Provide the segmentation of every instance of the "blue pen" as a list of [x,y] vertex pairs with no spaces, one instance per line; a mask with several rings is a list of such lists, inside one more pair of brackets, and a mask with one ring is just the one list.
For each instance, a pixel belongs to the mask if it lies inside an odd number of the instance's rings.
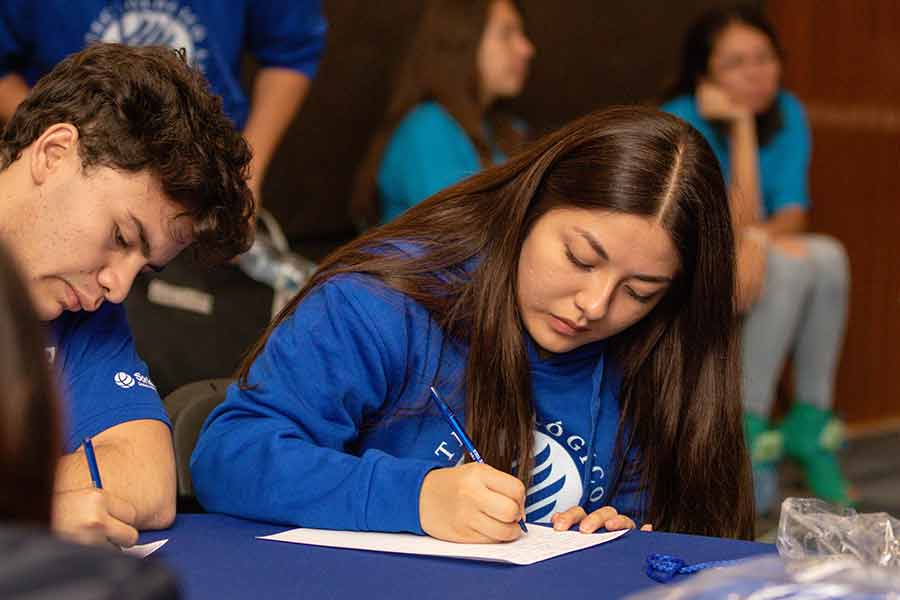
[[83,444],[90,474],[94,487],[101,490],[103,487],[98,466],[91,439],[89,438],[85,438]]
[[[470,438],[466,433],[453,412],[440,396],[435,388],[431,385],[430,390],[435,403],[444,417],[448,422],[461,441],[473,461],[484,465],[484,461],[478,452]],[[523,532],[528,533],[528,530],[525,524],[524,519],[520,519],[518,523]]]

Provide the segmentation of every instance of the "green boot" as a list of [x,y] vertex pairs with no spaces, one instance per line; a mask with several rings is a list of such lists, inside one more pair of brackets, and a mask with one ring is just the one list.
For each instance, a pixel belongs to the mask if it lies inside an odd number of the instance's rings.
[[780,496],[778,488],[778,477],[776,466],[782,455],[783,440],[780,432],[772,429],[767,421],[758,415],[745,412],[743,421],[745,440],[751,457],[755,505],[757,513],[761,515],[770,513],[774,508]]
[[849,486],[842,474],[835,452],[844,443],[844,428],[842,422],[833,416],[832,412],[820,409],[812,405],[798,402],[792,408],[781,424],[780,429],[783,435],[785,453],[801,465],[805,473],[807,484],[815,496],[832,503],[847,506],[853,505],[848,493]]

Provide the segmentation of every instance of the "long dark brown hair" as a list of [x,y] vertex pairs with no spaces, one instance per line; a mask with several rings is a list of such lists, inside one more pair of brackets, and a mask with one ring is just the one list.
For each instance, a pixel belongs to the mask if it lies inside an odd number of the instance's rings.
[[488,19],[491,6],[499,0],[432,0],[427,3],[412,42],[399,67],[385,115],[374,136],[358,172],[350,208],[355,221],[363,227],[377,223],[380,215],[376,179],[384,152],[393,132],[409,111],[422,102],[432,100],[440,104],[459,124],[473,144],[484,167],[493,164],[491,146],[485,134],[484,122],[490,127],[493,142],[507,154],[512,153],[524,139],[509,117],[491,107],[482,107],[480,77],[477,66],[477,54]]
[[[716,7],[702,14],[691,26],[685,36],[682,48],[678,75],[663,94],[663,101],[682,95],[693,95],[701,81],[708,73],[710,59],[719,36],[729,25],[740,24],[753,28],[765,35],[769,40],[779,59],[783,61],[784,53],[775,30],[760,9],[751,5],[739,4],[734,6]],[[782,120],[777,100],[762,113],[755,117],[760,146],[765,145],[782,126]],[[725,130],[720,124],[716,126],[720,134],[724,134]]]
[[[393,222],[372,231],[331,254],[297,297],[279,314],[245,360],[240,371],[241,384],[248,387],[248,370],[271,334],[314,287],[341,273],[368,274],[424,306],[449,337],[469,346],[465,376],[467,427],[488,464],[509,472],[514,462],[526,487],[532,456],[534,412],[524,330],[517,302],[517,268],[521,247],[531,225],[554,206],[571,206],[654,218],[670,233],[682,266],[663,300],[637,324],[609,339],[607,347],[623,376],[620,400],[623,420],[618,437],[619,457],[635,447],[640,458],[631,468],[639,474],[649,499],[643,519],[661,529],[709,535],[751,537],[753,512],[749,464],[744,448],[735,342],[734,245],[724,182],[711,148],[697,131],[677,118],[649,108],[624,107],[593,113],[546,137],[506,163],[488,169],[428,199]],[[422,249],[413,256],[390,248],[399,239]]]
[[50,526],[51,504],[56,466],[61,452],[57,399],[44,348],[41,326],[31,304],[18,270],[7,250],[0,244],[0,379],[3,383],[3,392],[0,396],[0,482],[0,520]]

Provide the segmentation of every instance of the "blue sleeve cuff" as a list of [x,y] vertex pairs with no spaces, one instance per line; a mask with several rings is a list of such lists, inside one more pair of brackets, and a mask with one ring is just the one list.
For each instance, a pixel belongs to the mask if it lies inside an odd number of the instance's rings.
[[297,71],[312,79],[316,74],[325,46],[327,26],[325,21],[322,19],[307,31],[302,39],[294,39],[290,37],[276,38],[269,41],[267,47],[255,49],[253,53],[261,67],[274,67],[285,68]]
[[319,56],[317,52],[314,56],[304,53],[292,60],[288,57],[268,59],[259,58],[259,63],[261,68],[281,68],[293,70],[305,76],[311,80],[314,78],[318,70],[319,62]]
[[72,431],[66,441],[64,448],[65,453],[74,452],[82,443],[86,437],[93,437],[119,424],[137,420],[155,420],[163,422],[171,429],[171,424],[164,409],[159,401],[147,400],[134,403],[101,413],[82,421],[78,430]]
[[400,459],[383,453],[377,460],[371,471],[370,477],[368,499],[365,511],[365,523],[363,529],[373,531],[396,532],[408,532],[424,535],[419,516],[419,498],[422,484],[427,473],[440,466],[433,462],[413,459]]

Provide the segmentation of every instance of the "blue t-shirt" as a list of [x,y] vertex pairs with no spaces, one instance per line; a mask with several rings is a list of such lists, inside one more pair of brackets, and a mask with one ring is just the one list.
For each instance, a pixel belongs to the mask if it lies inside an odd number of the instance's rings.
[[[776,99],[781,115],[782,125],[765,146],[759,148],[759,166],[764,215],[767,219],[788,206],[798,206],[805,209],[810,203],[808,188],[808,173],[811,149],[811,136],[805,113],[801,104],[793,95],[786,91],[780,91]],[[720,163],[725,179],[730,181],[730,167],[728,141],[714,129],[711,123],[700,116],[694,96],[684,95],[673,99],[662,106],[662,110],[684,119],[697,129],[711,145]]]
[[149,377],[147,366],[137,355],[123,306],[106,302],[95,312],[66,312],[49,324],[49,338],[51,345],[46,348],[49,360],[56,368],[64,402],[64,452],[69,453],[77,449],[86,437],[92,437],[118,424],[139,419],[150,419],[162,421],[168,425],[169,421],[156,389]]
[[65,57],[95,41],[123,43],[134,46],[156,44],[185,49],[189,61],[205,73],[213,91],[223,97],[225,110],[239,128],[243,129],[249,113],[249,101],[240,84],[241,53],[245,50],[251,53],[262,67],[288,67],[312,78],[324,48],[326,24],[317,0],[167,0],[6,0],[0,4],[0,76],[17,70],[31,86]]
[[[464,382],[467,348],[448,339],[423,306],[367,276],[346,275],[332,278],[305,297],[293,314],[277,327],[249,372],[250,389],[228,388],[227,399],[212,412],[203,428],[191,461],[193,483],[198,498],[207,510],[286,524],[329,529],[422,532],[419,517],[419,495],[423,479],[431,469],[459,464],[465,449],[430,401],[429,386],[433,383],[464,422]],[[613,455],[620,413],[618,400],[619,374],[606,359],[602,341],[542,361],[529,340],[528,347],[536,421],[533,468],[526,503],[527,521],[547,523],[552,513],[579,505],[589,512],[608,504],[640,521],[645,499],[631,470],[613,496],[611,487],[620,470]]]
[[[420,104],[408,113],[395,129],[385,149],[377,176],[382,222],[389,222],[411,207],[440,191],[481,170],[480,158],[472,141],[456,120],[439,103],[428,101]],[[492,158],[495,163],[503,162],[506,157],[498,148],[492,148]]]

